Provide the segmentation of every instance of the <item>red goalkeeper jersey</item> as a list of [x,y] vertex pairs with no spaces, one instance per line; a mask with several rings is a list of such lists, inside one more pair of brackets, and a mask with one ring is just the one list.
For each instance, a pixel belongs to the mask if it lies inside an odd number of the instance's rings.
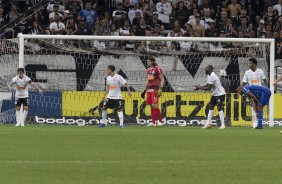
[[157,66],[152,66],[154,67],[150,67],[146,69],[147,77],[147,82],[148,80],[146,88],[148,91],[148,89],[152,89],[156,91],[160,88],[160,81],[161,83],[160,75],[164,74],[163,73],[162,69],[161,68]]

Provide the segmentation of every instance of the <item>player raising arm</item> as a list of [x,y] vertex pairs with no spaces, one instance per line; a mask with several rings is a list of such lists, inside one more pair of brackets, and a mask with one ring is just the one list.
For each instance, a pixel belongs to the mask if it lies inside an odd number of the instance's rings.
[[256,125],[255,129],[262,129],[263,109],[265,105],[268,105],[270,97],[271,97],[271,92],[269,88],[262,86],[251,85],[249,86],[240,86],[237,88],[238,94],[242,94],[243,93],[249,98],[252,103],[252,106],[256,113],[257,113],[258,120],[257,127]]
[[223,109],[225,98],[225,91],[221,84],[219,77],[213,72],[213,66],[209,65],[205,68],[205,70],[207,77],[207,84],[204,86],[196,85],[194,86],[194,90],[200,90],[198,89],[205,90],[211,90],[212,94],[211,99],[209,103],[209,111],[208,115],[207,124],[203,127],[201,127],[205,129],[207,128],[211,128],[211,122],[214,111],[214,107],[217,106],[221,123],[221,125],[219,129],[225,129],[224,114]]
[[151,113],[152,123],[151,123],[146,126],[156,126],[156,118],[157,116],[159,121],[158,125],[161,126],[163,125],[161,112],[158,106],[158,102],[159,96],[160,98],[162,94],[162,90],[164,83],[164,78],[163,73],[161,68],[156,65],[155,58],[151,57],[148,57],[147,62],[148,68],[146,69],[147,79],[146,85],[146,89],[141,95],[142,99],[143,98],[145,97],[145,93],[146,91],[146,104],[151,106]]
[[[28,113],[29,100],[28,85],[27,87],[28,84],[32,86],[34,88],[38,90],[41,95],[42,93],[41,89],[34,84],[28,76],[24,75],[24,68],[18,68],[17,71],[17,76],[13,78],[11,83],[8,86],[10,90],[14,84],[15,85],[16,85],[15,101],[16,111],[16,125],[14,126],[24,126],[24,123]],[[21,105],[23,105],[23,113],[21,116],[20,108],[21,110]]]
[[124,128],[123,121],[124,121],[123,108],[121,90],[121,86],[126,86],[126,87],[128,91],[128,96],[131,97],[130,87],[123,77],[118,74],[115,73],[115,66],[111,65],[109,65],[107,69],[107,72],[108,76],[106,80],[106,90],[104,94],[104,101],[102,113],[103,123],[100,123],[99,127],[101,128],[106,126],[107,124],[107,108],[111,109],[116,108],[117,110],[118,115],[120,123],[120,128]]
[[[268,83],[264,73],[261,69],[257,68],[257,60],[254,58],[250,58],[249,61],[248,66],[249,64],[249,70],[246,71],[243,78],[242,84],[243,86],[248,85],[255,85],[262,86],[263,81],[264,82],[264,86],[268,86]],[[253,128],[257,127],[257,118],[255,109],[252,109],[252,116],[253,124]]]

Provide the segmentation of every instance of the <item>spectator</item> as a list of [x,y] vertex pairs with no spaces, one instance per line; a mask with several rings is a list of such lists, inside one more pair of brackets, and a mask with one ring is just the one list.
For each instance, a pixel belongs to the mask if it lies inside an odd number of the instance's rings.
[[246,18],[242,18],[241,21],[241,26],[239,26],[238,31],[243,33],[243,37],[246,38],[250,37],[249,36],[249,34],[250,30],[248,25],[247,24],[247,19]]
[[188,10],[186,6],[184,6],[184,1],[179,1],[176,5],[175,9],[173,13],[173,18],[179,21],[181,27],[185,26],[184,25],[187,21],[187,17],[189,14]]
[[134,19],[132,20],[131,25],[134,27],[138,27],[140,24],[140,22],[142,18],[142,16],[140,12],[136,12],[136,15]]
[[65,9],[64,10],[64,6],[63,1],[59,0],[51,0],[46,9],[47,9],[48,13],[50,13],[54,11],[54,9],[53,11],[54,5],[59,5],[59,11],[62,15]]
[[182,1],[185,7],[190,10],[192,7],[193,0],[175,0],[172,4],[173,9],[176,9],[178,4],[178,3]]
[[70,15],[71,14],[73,15],[76,20],[78,16],[78,14],[81,10],[82,8],[80,4],[79,5],[78,0],[69,0],[67,5],[66,8],[66,9],[70,11]]
[[191,34],[193,34],[193,30],[191,25],[187,23],[185,24],[185,28],[183,36],[186,37],[190,37]]
[[6,18],[6,23],[7,23],[17,18],[18,16],[18,14],[16,10],[17,8],[14,4],[10,9],[9,13],[7,14],[5,18]]
[[211,9],[212,7],[209,2],[209,0],[202,0],[202,4],[200,5],[198,9],[199,9],[200,15],[204,16],[202,15],[204,15],[204,10],[207,9]]
[[265,22],[262,18],[259,23],[259,26],[256,31],[257,35],[256,36],[257,38],[261,38],[262,34],[263,31],[265,34],[266,31],[265,26]]
[[241,11],[241,5],[237,3],[237,0],[231,0],[232,3],[229,5],[228,6],[228,11],[231,17],[237,17]]
[[89,28],[86,23],[86,19],[85,18],[81,18],[80,23],[78,26],[77,36],[78,35],[92,35],[92,29]]
[[268,22],[276,23],[274,22],[276,22],[276,18],[278,18],[274,15],[273,11],[273,7],[271,6],[270,6],[267,8],[267,12],[265,13],[263,18]]
[[[167,35],[167,37],[179,37],[179,35],[176,35],[178,34],[174,31],[176,30],[170,30],[170,31]],[[170,49],[172,41],[167,41],[166,44],[167,48]]]
[[240,13],[241,14],[237,16],[237,18],[236,22],[240,23],[242,18],[246,18],[247,22],[247,26],[248,25],[251,23],[251,19],[250,18],[247,14],[247,12],[245,8],[242,8]]
[[273,27],[273,31],[276,32],[280,32],[281,30],[281,23],[278,21],[276,21]]
[[162,31],[163,29],[164,31],[164,26],[161,20],[158,19],[158,14],[160,13],[156,12],[153,12],[153,15],[152,20],[151,18],[148,22],[148,25],[153,29],[155,29],[156,26],[160,27]]
[[71,15],[69,10],[65,10],[63,16],[62,15],[62,20],[66,25],[66,21],[67,22],[69,17],[72,16],[73,18],[73,15]]
[[62,18],[62,14],[60,13],[59,12],[59,4],[54,4],[53,6],[53,10],[49,15],[49,22],[51,23],[55,21],[55,18],[54,18],[57,13],[60,17],[61,18]]
[[76,23],[74,18],[71,14],[71,17],[70,15],[66,24],[67,35],[75,35],[77,33],[78,29],[77,23]]
[[31,22],[34,22],[35,21],[40,25],[45,21],[41,19],[45,17],[42,17],[39,11],[36,12],[35,12],[31,18]]
[[211,22],[210,25],[210,30],[209,28],[206,32],[206,37],[218,37],[219,36],[218,33],[218,29],[217,31],[216,26],[214,22]]
[[204,37],[205,35],[205,30],[204,26],[200,23],[200,16],[198,13],[195,17],[195,23],[196,24],[192,25],[193,33],[196,37]]
[[121,28],[120,29],[119,34],[122,36],[129,36],[134,35],[134,33],[132,27],[130,27],[130,21],[129,20],[125,20],[124,22],[124,26]]
[[140,25],[136,28],[135,35],[136,36],[145,36],[146,34],[146,30],[150,30],[150,27],[146,25],[145,20],[142,18],[140,21]]
[[133,21],[137,14],[139,15],[139,13],[142,19],[143,17],[143,13],[139,8],[139,3],[136,3],[136,5],[135,3],[133,7],[130,11],[129,9],[128,16],[128,17],[132,25],[133,25]]
[[41,34],[42,31],[40,25],[37,23],[39,22],[33,21],[33,23],[30,30],[30,34],[35,34],[33,35]]
[[119,51],[123,50],[122,49],[122,46],[120,41],[116,41],[114,43],[114,47],[110,49],[112,50]]
[[178,20],[175,20],[173,26],[173,30],[175,31],[178,36],[182,36],[185,32],[185,30],[181,28],[183,27],[180,27],[180,24]]
[[227,12],[226,11],[222,11],[221,13],[221,17],[217,22],[217,27],[220,31],[224,29],[224,28],[227,24]]
[[67,43],[66,48],[70,49],[71,50],[76,50],[77,49],[76,45],[75,40],[68,40]]
[[120,19],[116,21],[116,25],[118,28],[122,27],[125,21],[128,20],[128,17],[126,13],[125,13],[123,14],[122,14]]
[[124,11],[123,10],[123,4],[122,3],[118,3],[117,6],[117,8],[114,12],[113,10],[112,17],[114,21],[116,25],[120,19],[121,20],[122,15],[126,14],[127,17],[127,13]]
[[78,15],[78,20],[81,20],[83,17],[86,21],[86,23],[89,28],[93,28],[93,26],[95,22],[96,16],[97,18],[97,13],[96,11],[91,9],[92,8],[91,5],[92,7],[91,3],[87,2],[84,10],[81,10]]
[[123,10],[128,13],[131,7],[131,5],[130,0],[124,0],[123,5]]
[[55,16],[55,21],[50,24],[50,28],[51,34],[56,35],[61,35],[66,33],[65,26],[65,24],[60,21],[60,16],[61,15],[57,14]]
[[282,0],[280,0],[277,2],[279,3],[273,6],[273,10],[277,10],[278,12],[278,16],[282,15]]
[[210,9],[204,9],[204,18],[202,19],[204,24],[205,25],[203,25],[206,30],[210,29],[210,26],[209,26],[211,22],[216,22],[211,18],[210,17]]
[[120,35],[118,30],[115,24],[112,24],[111,26],[110,33],[108,33],[112,36],[119,36]]
[[166,30],[167,29],[169,28],[170,20],[169,18],[172,12],[172,7],[170,3],[165,0],[161,0],[160,2],[156,4],[156,8],[159,14],[159,20],[161,20],[165,26]]
[[232,23],[232,19],[231,18],[227,18],[227,22],[225,26],[224,26],[222,30],[219,31],[223,31],[225,33],[225,37],[230,38],[237,37],[238,33],[237,33],[235,25]]
[[24,14],[22,16],[21,14],[21,19],[19,23],[14,27],[14,38],[18,36],[19,33],[26,34],[30,33],[31,26],[27,21],[26,22],[27,18]]
[[106,19],[102,19],[99,25],[95,31],[94,30],[94,35],[109,35],[109,29],[107,24],[107,20]]
[[149,0],[144,0],[144,5],[142,9],[143,14],[143,18],[144,18],[146,23],[149,24],[149,22],[152,18],[153,16],[154,8],[150,2]]

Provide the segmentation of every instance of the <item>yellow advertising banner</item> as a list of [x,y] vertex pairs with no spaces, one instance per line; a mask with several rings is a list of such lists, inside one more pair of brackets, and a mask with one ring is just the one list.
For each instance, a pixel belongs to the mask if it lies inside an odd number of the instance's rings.
[[[208,102],[210,101],[211,93],[176,92],[165,92],[159,100],[159,107],[161,107],[163,116],[169,119],[206,119],[208,111]],[[74,91],[67,91],[62,93],[62,115],[75,117],[82,116],[93,116],[88,112],[91,107],[99,106],[102,107],[103,102],[102,99],[104,92],[81,91],[82,92]],[[225,104],[225,117],[231,122],[233,126],[244,126],[252,124],[251,117],[251,107],[247,99],[243,95],[236,98],[237,96],[233,94],[227,94]],[[133,92],[132,97],[128,97],[127,93],[123,91],[124,111],[126,116],[149,118],[150,114],[150,107],[146,105],[145,99],[141,99],[141,92]],[[275,94],[275,106],[274,119],[282,119],[282,114],[279,110],[279,104],[282,100],[282,96],[279,94]],[[265,107],[264,112],[264,118],[268,118],[268,107]],[[215,107],[214,117],[218,116],[217,110]],[[108,114],[114,113],[113,110],[108,109]],[[100,115],[97,111],[97,116],[101,116]]]

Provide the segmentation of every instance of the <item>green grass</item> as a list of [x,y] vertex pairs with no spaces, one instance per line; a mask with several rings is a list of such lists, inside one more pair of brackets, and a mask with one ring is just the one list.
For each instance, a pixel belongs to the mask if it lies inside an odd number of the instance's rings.
[[88,127],[40,125],[33,125],[22,127],[16,127],[9,125],[0,125],[0,184],[50,184],[89,184],[142,184],[182,184],[186,183],[205,184],[231,184],[235,183],[246,184],[282,184],[282,178],[282,145],[282,135],[279,128],[266,128],[262,130],[253,130],[249,128],[228,128],[224,130],[213,129],[203,130],[198,127],[126,127],[122,129],[115,127],[107,127],[101,130],[94,126]]

